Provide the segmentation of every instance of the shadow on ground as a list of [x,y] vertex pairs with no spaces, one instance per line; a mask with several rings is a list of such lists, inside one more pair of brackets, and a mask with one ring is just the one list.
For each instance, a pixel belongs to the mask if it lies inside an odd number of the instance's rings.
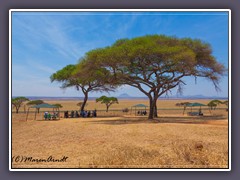
[[49,120],[41,119],[42,120],[38,119],[40,120],[34,120],[36,121],[49,122],[56,122],[62,119],[53,119]]
[[97,124],[117,125],[130,124],[150,123],[172,123],[191,124],[206,124],[209,120],[213,120],[215,121],[220,120],[224,120],[227,118],[224,116],[208,116],[190,117],[192,116],[186,117],[172,117],[168,116],[170,117],[160,117],[156,118],[153,120],[149,120],[145,117],[127,117],[120,119],[110,120],[112,119],[106,120],[91,120],[86,122]]

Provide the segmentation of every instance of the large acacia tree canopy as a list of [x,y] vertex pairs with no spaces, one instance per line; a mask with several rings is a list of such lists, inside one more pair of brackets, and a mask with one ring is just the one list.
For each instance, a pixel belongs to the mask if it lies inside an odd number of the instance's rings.
[[54,73],[50,76],[51,82],[56,81],[61,82],[62,84],[61,88],[65,88],[73,86],[77,86],[81,83],[80,80],[81,79],[74,78],[72,74],[73,74],[73,73],[76,69],[76,65],[71,65],[73,64],[66,66],[60,70],[59,70],[55,73]]
[[79,63],[76,65],[76,69],[73,72],[73,76],[77,78],[80,78],[83,82],[87,83],[88,82],[97,83],[100,85],[114,89],[113,88],[115,87],[111,87],[111,85],[109,80],[111,77],[111,73],[110,75],[109,71],[104,68],[98,67],[96,67],[94,63],[90,63],[90,59],[87,57],[80,59]]
[[151,88],[152,90],[158,88],[160,92],[164,92],[176,86],[184,83],[181,79],[186,76],[204,77],[212,81],[216,88],[218,88],[220,77],[224,74],[225,70],[224,66],[216,61],[215,57],[212,54],[212,50],[209,44],[197,39],[171,37],[162,35],[149,35],[130,39],[122,39],[117,41],[111,46],[93,50],[87,53],[86,56],[89,60],[88,63],[97,65],[94,67],[104,68],[116,76],[120,83],[127,84],[134,86],[139,87],[139,84],[143,84]]

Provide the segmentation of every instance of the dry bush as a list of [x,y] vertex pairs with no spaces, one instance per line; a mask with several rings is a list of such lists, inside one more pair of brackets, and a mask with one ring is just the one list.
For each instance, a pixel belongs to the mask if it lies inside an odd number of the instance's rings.
[[228,152],[227,148],[216,147],[214,143],[210,144],[209,143],[197,142],[194,141],[186,143],[177,141],[179,142],[174,142],[170,148],[174,151],[164,152],[160,150],[127,145],[114,148],[115,149],[106,149],[99,154],[92,157],[90,161],[89,166],[79,164],[79,167],[100,168],[227,168],[228,156]]
[[176,153],[177,157],[175,162],[177,166],[179,165],[183,167],[210,168],[227,168],[228,156],[228,148],[227,143],[225,146],[221,146],[218,144],[213,142],[211,143],[207,143],[200,141],[177,141],[172,144],[173,151]]

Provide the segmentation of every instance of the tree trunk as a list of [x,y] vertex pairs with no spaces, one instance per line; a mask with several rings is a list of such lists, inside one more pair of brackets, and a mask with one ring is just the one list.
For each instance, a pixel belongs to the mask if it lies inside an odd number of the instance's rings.
[[155,102],[154,111],[154,117],[158,117],[157,106],[157,102]]
[[19,111],[19,107],[16,107],[16,113],[20,112]]
[[83,111],[85,107],[86,103],[88,99],[88,92],[85,92],[84,95],[85,96],[84,99],[83,103],[81,107],[81,111]]
[[151,119],[149,120],[154,119],[154,117],[157,117],[157,105],[156,104],[157,100],[155,97],[154,99],[150,98],[149,102],[150,101],[149,105],[150,104],[149,114],[148,119]]
[[149,108],[149,114],[148,119],[151,120],[153,119],[154,115],[154,108],[155,104],[154,106],[152,98],[150,98],[149,103],[150,107]]
[[158,93],[156,92],[154,92],[154,98],[153,99],[154,103],[153,101],[154,107],[154,115],[153,113],[154,117],[158,117],[157,106]]
[[107,104],[106,108],[106,112],[108,112],[109,106]]

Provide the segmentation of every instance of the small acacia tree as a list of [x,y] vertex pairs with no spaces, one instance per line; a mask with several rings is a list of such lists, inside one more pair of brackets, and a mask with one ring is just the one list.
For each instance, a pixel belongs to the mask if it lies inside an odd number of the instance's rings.
[[180,102],[182,103],[178,103],[174,104],[177,106],[181,106],[179,107],[185,106],[191,103],[189,102]]
[[85,65],[85,59],[83,59],[76,65],[68,65],[62,69],[51,75],[50,80],[51,78],[51,82],[56,81],[62,83],[61,89],[62,88],[64,89],[70,87],[74,87],[78,90],[81,90],[84,95],[84,99],[80,110],[84,110],[84,108],[88,99],[88,96],[89,92],[94,91],[112,91],[114,88],[106,83],[107,78],[106,74],[102,71],[98,70],[96,71],[92,71],[89,67]]
[[34,100],[30,101],[26,104],[29,105],[36,105],[43,104],[45,102],[42,100]]
[[227,100],[225,101],[224,101],[221,103],[227,106],[228,106],[229,102],[228,100]]
[[125,84],[136,88],[146,95],[149,99],[150,112],[148,118],[152,119],[157,116],[157,101],[159,97],[170,92],[174,88],[178,87],[178,92],[182,93],[182,86],[185,85],[184,77],[202,77],[211,81],[215,87],[216,90],[219,90],[219,79],[224,75],[225,69],[223,65],[217,62],[215,58],[212,54],[212,50],[209,44],[197,39],[171,37],[162,35],[149,35],[130,39],[122,39],[117,41],[111,46],[104,48],[96,49],[91,51],[86,54],[89,60],[89,64],[96,64],[95,67],[107,70],[111,74],[115,77],[114,82],[120,84]]
[[[26,104],[29,105],[37,105],[42,104],[45,102],[42,100],[34,100],[30,101]],[[40,109],[41,108],[37,108],[38,114]]]
[[15,97],[17,98],[12,98],[12,104],[16,109],[16,113],[20,112],[19,111],[19,109],[24,102],[29,101],[29,99],[25,97]]
[[228,112],[228,109],[229,101],[227,100],[226,100],[221,103],[227,106],[226,112],[227,110]]
[[106,112],[108,112],[108,110],[111,105],[116,103],[117,105],[118,103],[118,99],[115,97],[111,97],[101,96],[101,97],[96,99],[96,102],[101,102],[101,104],[105,104],[106,106]]
[[61,104],[57,103],[58,104],[52,104],[58,108],[62,108],[63,106]]
[[223,104],[223,102],[219,100],[214,100],[210,101],[207,105],[210,107],[211,110],[214,109],[214,111],[219,104]]

